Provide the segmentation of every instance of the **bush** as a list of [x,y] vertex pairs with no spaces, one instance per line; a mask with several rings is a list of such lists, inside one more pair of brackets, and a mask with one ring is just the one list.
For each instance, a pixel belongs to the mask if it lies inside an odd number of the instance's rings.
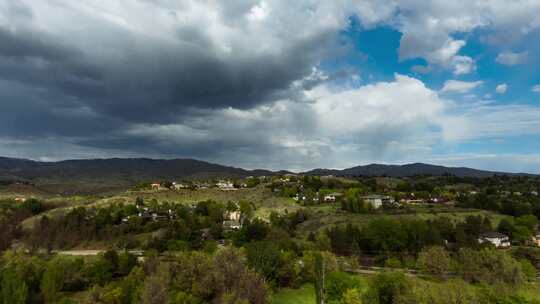
[[422,271],[429,274],[437,276],[443,276],[445,272],[450,270],[451,263],[451,259],[449,253],[442,247],[437,246],[424,249],[420,252],[417,263],[417,267]]
[[368,291],[364,299],[366,303],[379,304],[389,304],[402,303],[412,295],[412,284],[402,272],[385,272],[376,275],[370,283]]
[[343,299],[345,294],[348,290],[357,289],[361,287],[362,282],[356,277],[352,275],[342,272],[332,272],[327,276],[326,283],[326,295],[328,301],[339,301]]

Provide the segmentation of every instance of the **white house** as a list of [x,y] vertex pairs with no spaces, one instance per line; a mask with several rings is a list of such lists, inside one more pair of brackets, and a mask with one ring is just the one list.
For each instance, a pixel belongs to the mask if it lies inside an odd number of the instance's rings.
[[394,198],[386,195],[369,195],[367,196],[363,196],[362,199],[364,202],[370,205],[375,209],[377,209],[383,206],[383,204],[394,204],[395,202]]
[[335,202],[338,198],[342,196],[342,193],[336,193],[338,192],[334,193],[328,194],[323,197],[323,201],[326,202],[331,202],[329,203]]
[[497,248],[505,248],[510,247],[510,241],[508,236],[504,234],[497,232],[485,232],[487,233],[483,233],[479,236],[478,241],[481,244],[487,242],[491,243],[492,244]]
[[178,190],[185,189],[189,188],[189,186],[185,184],[181,183],[173,182],[172,188],[173,186],[174,190]]
[[232,182],[228,181],[226,181],[220,180],[216,185],[219,189],[224,191],[237,190]]

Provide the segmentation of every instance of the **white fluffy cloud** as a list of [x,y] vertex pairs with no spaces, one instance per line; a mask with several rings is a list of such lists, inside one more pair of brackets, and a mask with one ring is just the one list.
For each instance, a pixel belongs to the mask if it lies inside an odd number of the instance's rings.
[[473,89],[474,89],[483,84],[483,82],[481,81],[468,82],[464,81],[454,80],[449,80],[444,83],[443,89],[442,87],[441,92],[445,93],[446,92],[453,92],[464,93],[468,92]]
[[497,85],[495,90],[497,94],[502,94],[506,93],[507,89],[508,89],[508,85],[504,83],[502,84]]
[[534,85],[531,90],[533,91],[531,92],[540,93],[540,84],[538,85]]
[[526,62],[528,57],[528,52],[526,51],[524,52],[519,53],[505,52],[501,53],[497,56],[496,61],[497,62],[501,64],[510,66],[515,65],[522,64]]

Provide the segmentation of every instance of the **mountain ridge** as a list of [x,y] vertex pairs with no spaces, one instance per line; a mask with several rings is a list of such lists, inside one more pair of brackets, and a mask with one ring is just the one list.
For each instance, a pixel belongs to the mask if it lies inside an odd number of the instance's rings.
[[[231,166],[227,166],[189,158],[167,159],[137,158],[113,158],[79,159],[48,162],[17,158],[0,157],[0,181],[17,182],[24,182],[44,187],[68,189],[73,188],[124,188],[141,182],[192,179],[221,178],[241,178],[249,176],[281,175],[293,172],[284,170],[276,171],[260,169],[249,170]],[[413,163],[401,165],[375,164],[362,165],[344,169],[316,169],[299,173],[307,175],[366,176],[408,177],[418,175],[430,175],[434,176],[451,175],[462,177],[477,177],[482,178],[497,175],[534,175],[523,173],[509,173],[481,170],[464,167],[450,167],[421,163]]]
[[466,167],[449,167],[417,162],[402,165],[380,164],[373,163],[375,164],[362,165],[344,169],[325,169],[321,168],[308,171],[303,173],[310,175],[326,175],[349,176],[379,176],[402,177],[408,177],[418,175],[431,175],[435,176],[450,175],[461,177],[490,177],[496,175],[533,175],[535,174],[523,173],[513,173],[474,169]]

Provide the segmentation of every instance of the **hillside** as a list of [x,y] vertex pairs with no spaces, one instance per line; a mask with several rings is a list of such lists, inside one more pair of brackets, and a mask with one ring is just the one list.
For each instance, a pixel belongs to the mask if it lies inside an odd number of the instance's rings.
[[111,190],[127,187],[139,182],[196,178],[200,179],[205,178],[221,177],[234,178],[239,177],[268,175],[273,173],[265,170],[247,170],[190,159],[157,160],[144,158],[122,159],[117,158],[105,159],[70,160],[55,162],[42,162],[20,159],[0,158],[0,181],[23,182],[30,183],[52,192],[93,192],[97,190],[102,191],[106,189]]

